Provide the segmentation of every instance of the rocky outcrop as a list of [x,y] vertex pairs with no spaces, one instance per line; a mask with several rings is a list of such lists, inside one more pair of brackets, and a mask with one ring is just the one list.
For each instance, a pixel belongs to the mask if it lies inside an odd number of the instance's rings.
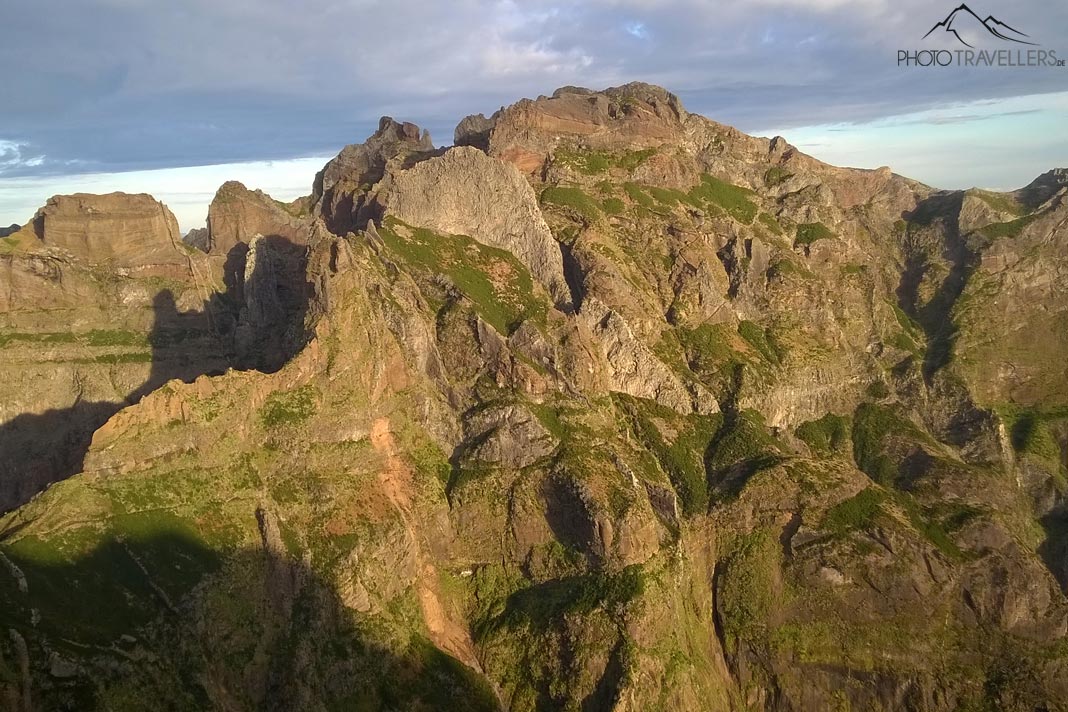
[[17,232],[21,229],[21,226],[17,224],[12,224],[7,227],[0,227],[0,238],[7,237]]
[[33,220],[33,228],[37,237],[45,247],[58,249],[78,259],[91,263],[144,271],[162,265],[186,265],[186,259],[180,247],[181,241],[176,219],[166,207],[147,194],[129,195],[121,192],[104,195],[79,194],[53,197],[38,211]]
[[207,220],[207,252],[225,256],[238,245],[248,245],[258,234],[285,240],[297,245],[307,245],[310,233],[310,219],[290,213],[286,205],[273,200],[263,192],[250,190],[238,181],[228,181],[219,188],[209,208]]
[[597,148],[617,147],[640,148],[671,142],[677,138],[687,115],[677,97],[661,88],[641,83],[633,83],[599,92],[573,87],[560,88],[550,97],[522,101],[496,112],[489,120],[482,115],[468,116],[455,129],[455,144],[479,147],[492,156],[511,162],[521,171],[528,174],[539,174],[547,158],[562,138],[579,138]]
[[[315,268],[309,268],[309,244],[315,225],[294,217],[263,193],[228,182],[211,207],[216,241],[212,255],[179,243],[176,223],[168,210],[149,196],[57,196],[38,212],[38,218],[13,236],[11,246],[0,258],[0,350],[6,365],[6,384],[0,404],[0,511],[22,504],[44,488],[79,471],[94,432],[117,412],[173,379],[191,380],[206,373],[217,374],[229,368],[276,370],[307,342],[305,319],[312,321],[322,312],[311,280],[332,253],[327,244],[315,256]],[[216,254],[224,242],[236,240],[224,254]]]
[[0,360],[5,363],[4,387],[0,389],[0,511],[21,505],[44,488],[79,471],[94,431],[122,408],[174,378],[180,379],[224,371],[228,364],[210,309],[216,274],[208,258],[179,244],[178,227],[169,210],[148,195],[55,196],[38,212],[34,222],[14,235],[0,259]]
[[1013,197],[1032,209],[1037,208],[1068,187],[1068,168],[1056,168],[1043,174],[1026,186],[1014,193]]
[[499,409],[488,409],[479,413],[468,421],[469,440],[468,455],[474,462],[489,463],[516,469],[526,467],[547,456],[554,450],[558,443],[526,408],[514,406],[507,406]]
[[183,238],[183,242],[187,245],[203,252],[208,252],[210,249],[209,230],[206,227],[202,228],[196,228],[189,230]]
[[507,250],[516,256],[545,288],[557,305],[570,305],[571,298],[563,272],[561,251],[539,211],[536,198],[531,188],[515,169],[471,147],[458,147],[406,169],[392,170],[373,193],[372,201],[381,215],[388,215],[416,227],[423,227],[444,233],[467,235],[482,243]]
[[694,384],[692,391],[687,389],[675,374],[646,346],[637,338],[625,320],[616,312],[593,298],[589,298],[584,303],[579,316],[598,342],[608,371],[611,390],[654,401],[683,414],[694,412],[709,414],[719,412],[719,404],[701,384]]
[[242,368],[253,368],[268,372],[277,370],[306,343],[306,318],[313,292],[313,285],[308,282],[308,248],[277,236],[258,235],[253,237],[243,258],[243,271],[240,284],[240,304],[234,333],[235,365]]
[[337,234],[343,234],[355,226],[358,211],[362,203],[362,194],[383,177],[387,162],[396,157],[427,155],[435,149],[428,132],[409,122],[400,123],[384,115],[380,120],[378,129],[364,143],[348,145],[316,175],[309,202]]

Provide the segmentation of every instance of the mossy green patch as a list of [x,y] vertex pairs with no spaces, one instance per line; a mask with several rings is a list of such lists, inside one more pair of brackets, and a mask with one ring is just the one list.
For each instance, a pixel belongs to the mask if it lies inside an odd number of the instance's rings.
[[1005,423],[1013,448],[1019,455],[1033,457],[1058,469],[1064,469],[1063,454],[1060,446],[1049,426],[1055,422],[1068,420],[1068,409],[1044,409],[1033,407],[1023,407],[1013,404],[1005,404],[995,409]]
[[966,194],[977,197],[998,212],[1007,213],[1014,215],[1019,215],[1024,211],[1024,207],[1010,194],[1000,193],[979,189],[970,189]]
[[617,215],[623,213],[625,210],[625,204],[621,199],[614,197],[603,198],[601,204],[602,208],[606,214],[613,215]]
[[698,205],[687,194],[675,189],[652,186],[644,186],[644,188],[656,201],[669,208],[673,208],[680,204]]
[[795,259],[784,257],[777,260],[770,265],[767,271],[767,276],[770,278],[778,277],[783,278],[793,277],[803,279],[814,279],[815,275],[808,268],[801,264]]
[[782,226],[774,216],[765,212],[760,212],[757,219],[773,234],[777,236],[783,235],[784,231]]
[[653,454],[673,485],[685,514],[692,515],[708,511],[708,486],[705,459],[706,451],[722,424],[722,415],[703,416],[698,414],[683,416],[652,401],[618,394],[613,397],[622,411],[627,414],[630,428]]
[[267,427],[272,427],[286,425],[295,425],[305,422],[316,412],[316,405],[319,394],[315,386],[307,385],[292,390],[273,393],[268,397],[259,411],[260,422]]
[[794,246],[809,246],[820,240],[831,239],[835,239],[835,234],[822,223],[816,222],[799,224],[796,229]]
[[738,326],[738,334],[758,352],[763,359],[772,364],[781,364],[785,355],[785,350],[777,341],[772,332],[753,322],[742,320]]
[[788,180],[794,174],[781,167],[777,166],[773,166],[765,172],[764,179],[765,186],[774,187]]
[[837,535],[841,535],[854,530],[864,531],[871,527],[876,518],[882,511],[883,504],[887,499],[887,495],[884,490],[873,487],[868,487],[850,498],[837,503],[826,512],[819,527]]
[[693,329],[681,328],[676,329],[677,336],[682,345],[691,364],[696,364],[694,371],[706,371],[725,362],[735,362],[738,358],[737,352],[731,347],[729,329],[726,324],[703,324]]
[[[959,560],[964,556],[947,532],[946,527],[936,519],[937,512],[927,513],[910,494],[876,487],[868,487],[850,498],[842,501],[827,510],[820,524],[821,528],[837,536],[841,536],[853,531],[868,531],[877,525],[880,516],[888,514],[888,508],[895,508],[904,514],[909,525],[946,556],[954,560]],[[957,530],[967,518],[976,515],[974,509],[961,505],[942,515],[943,521]]]
[[757,530],[737,540],[725,562],[722,575],[718,582],[716,594],[717,612],[720,619],[728,653],[735,653],[741,640],[759,645],[767,639],[770,614],[781,600],[781,588],[779,584],[782,548],[775,536],[766,530]]
[[493,629],[502,626],[513,628],[520,626],[529,626],[538,631],[544,631],[560,621],[567,614],[585,615],[598,608],[615,612],[644,591],[644,579],[641,565],[630,565],[618,573],[597,572],[551,580],[544,583],[521,589],[509,595],[499,616],[488,622],[488,628],[480,632],[484,635]]
[[882,399],[887,398],[890,394],[890,390],[886,383],[882,381],[874,381],[868,385],[865,390],[866,395],[875,399]]
[[627,150],[618,152],[575,146],[565,146],[557,149],[554,154],[554,159],[559,162],[572,168],[585,175],[596,175],[615,169],[620,169],[628,172],[635,169],[656,153],[656,149]]
[[924,333],[922,327],[911,317],[902,310],[900,306],[893,302],[888,300],[887,303],[891,308],[899,325],[909,337],[915,340],[922,339]]
[[623,185],[624,191],[631,201],[644,208],[651,210],[655,209],[658,205],[657,201],[650,196],[642,187],[637,184],[628,182]]
[[[152,620],[220,565],[220,553],[211,548],[192,524],[170,513],[159,510],[118,516],[103,526],[91,526],[50,533],[46,539],[30,535],[0,545],[5,556],[22,570],[33,594],[32,603],[40,622],[36,628],[60,639],[108,646],[121,636]],[[0,623],[20,629],[30,620],[29,601],[17,594],[11,595],[0,586],[0,595],[7,604],[0,611]]]
[[893,486],[898,472],[898,466],[885,452],[888,439],[894,436],[903,436],[920,440],[926,440],[915,424],[894,411],[891,407],[868,403],[859,405],[854,415],[852,433],[854,459],[858,467],[876,482],[889,487]]
[[580,215],[589,222],[595,222],[602,214],[602,209],[599,203],[584,192],[581,188],[572,186],[549,186],[542,191],[540,199],[543,204],[551,204],[572,210]]
[[435,477],[444,488],[449,482],[452,472],[452,467],[445,452],[434,442],[425,436],[407,440],[404,447],[405,458],[416,472]]
[[0,255],[7,255],[12,254],[18,251],[21,245],[21,240],[17,233],[6,237],[0,238]]
[[851,444],[850,431],[850,423],[849,418],[829,413],[819,419],[803,423],[796,429],[795,434],[815,451],[821,453],[834,453],[843,451]]
[[706,174],[701,177],[701,182],[690,190],[689,195],[692,200],[699,204],[708,203],[715,205],[726,211],[728,215],[745,224],[752,224],[759,211],[757,206],[750,198],[755,194],[751,190],[725,182],[712,176]]
[[562,410],[550,402],[545,403],[533,403],[529,404],[529,408],[544,428],[555,438],[559,441],[563,441],[569,437],[570,431],[563,414]]
[[[781,462],[781,448],[766,427],[763,416],[755,410],[747,409],[737,413],[725,423],[710,447],[706,460],[707,468],[721,480],[717,484],[721,497],[730,497],[736,494],[752,474]],[[734,479],[723,479],[729,474]]]
[[1036,214],[1028,215],[1006,222],[990,224],[981,228],[981,233],[988,238],[992,239],[1003,238],[1016,238],[1022,231],[1026,227],[1038,217]]
[[958,561],[963,558],[963,553],[951,538],[943,526],[914,499],[912,495],[906,492],[894,492],[893,501],[905,514],[911,526],[950,559]]
[[[439,649],[425,635],[413,635],[406,652],[410,670],[404,670],[394,674],[383,676],[379,679],[381,699],[380,709],[421,709],[445,712],[496,712],[500,707],[496,694],[486,678],[455,658]],[[358,704],[344,709],[364,709]]]
[[379,232],[385,244],[405,261],[431,275],[443,274],[472,301],[475,311],[502,334],[507,334],[523,321],[529,319],[543,325],[549,308],[547,301],[537,293],[529,272],[511,252],[484,245],[466,236],[456,235],[441,235],[428,230],[410,227],[392,218],[387,218]]

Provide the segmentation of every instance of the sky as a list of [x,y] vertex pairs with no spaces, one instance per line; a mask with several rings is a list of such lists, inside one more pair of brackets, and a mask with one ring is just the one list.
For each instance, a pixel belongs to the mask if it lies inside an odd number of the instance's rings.
[[[964,49],[943,31],[922,37],[957,5],[926,0],[629,0],[549,1],[201,0],[0,0],[0,224],[23,223],[52,194],[78,192],[151,192],[175,210],[184,231],[201,225],[217,185],[233,178],[287,200],[309,192],[315,171],[344,145],[366,139],[383,114],[427,127],[438,145],[449,145],[458,119],[571,85],[601,88],[636,80],[659,84],[678,94],[688,109],[756,135],[781,135],[809,154],[839,165],[882,166],[942,188],[1016,189],[1053,166],[1068,166],[1068,69],[1061,67],[898,67],[897,50]],[[1039,0],[968,0],[980,18],[991,14],[1030,36],[1027,41],[1068,59],[1068,3]],[[987,37],[982,49],[1030,49]]]

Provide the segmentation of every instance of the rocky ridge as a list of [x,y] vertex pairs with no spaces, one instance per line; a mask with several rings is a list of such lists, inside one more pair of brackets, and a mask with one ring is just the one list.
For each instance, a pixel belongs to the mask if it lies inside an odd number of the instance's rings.
[[[778,139],[757,139],[685,111],[678,99],[660,87],[634,84],[598,92],[570,87],[459,123],[453,148],[436,150],[419,128],[385,118],[367,143],[349,146],[316,177],[311,197],[286,206],[234,183],[219,189],[205,231],[172,248],[186,256],[189,309],[205,322],[200,334],[172,338],[188,359],[210,339],[222,365],[151,379],[97,423],[77,471],[0,519],[0,697],[10,709],[133,707],[168,698],[176,709],[382,709],[1057,710],[1068,700],[1068,518],[1065,500],[1068,442],[1064,173],[1054,170],[1016,193],[940,192],[889,172],[828,167]],[[101,331],[115,295],[87,286],[118,273],[120,294],[148,288],[143,276],[59,247],[25,229],[0,243],[7,297],[0,346],[20,355],[25,384],[45,383],[59,367],[22,346],[61,343],[97,348],[89,330],[63,340],[38,301],[46,295]],[[64,227],[56,242],[76,246],[135,234],[131,223],[94,212],[90,228]],[[66,401],[61,393],[13,406],[24,413]],[[82,383],[98,364],[70,363],[71,377]],[[17,469],[0,481],[6,494],[22,482]],[[147,202],[115,203],[117,217]]]

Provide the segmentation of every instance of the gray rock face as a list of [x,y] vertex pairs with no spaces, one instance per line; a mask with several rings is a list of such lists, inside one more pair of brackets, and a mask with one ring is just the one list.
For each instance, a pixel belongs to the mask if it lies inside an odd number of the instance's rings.
[[310,289],[305,276],[308,261],[306,248],[275,236],[258,236],[252,239],[245,257],[242,289],[243,303],[239,315],[235,337],[236,363],[239,367],[273,371],[279,369],[304,339],[304,318],[308,308]]
[[384,212],[410,225],[432,229],[438,232],[467,235],[480,242],[512,252],[547,290],[558,306],[570,305],[571,299],[564,276],[561,252],[541,214],[533,190],[514,167],[489,157],[474,147],[456,147],[439,156],[419,163],[407,170],[391,170],[375,192],[373,199]]
[[1057,168],[1044,173],[1027,186],[1015,192],[1014,196],[1027,206],[1033,208],[1041,205],[1068,186],[1068,168]]
[[467,424],[472,431],[474,444],[470,455],[477,461],[518,469],[525,467],[550,454],[558,443],[529,411],[521,406],[507,406],[502,408],[492,409],[480,413]]
[[7,227],[0,227],[0,238],[7,237],[17,232],[21,229],[21,226],[17,224],[12,224]]
[[373,184],[382,178],[387,160],[404,150],[432,151],[434,149],[428,130],[420,131],[419,127],[409,122],[400,123],[387,116],[382,116],[377,131],[363,143],[348,145],[317,174],[312,198],[317,199],[343,181],[358,184],[364,183]]
[[601,345],[602,354],[607,365],[611,390],[636,397],[651,399],[682,414],[687,414],[695,411],[707,414],[719,412],[718,404],[708,391],[696,384],[692,394],[673,372],[644,344],[635,335],[623,317],[594,298],[586,298],[579,316]]
[[363,193],[382,178],[388,161],[402,154],[432,152],[434,147],[428,132],[409,122],[400,123],[387,116],[382,116],[376,132],[363,143],[348,145],[316,175],[311,198],[311,203],[336,233],[352,229],[355,216],[360,206]]
[[203,252],[208,252],[210,247],[209,232],[207,228],[195,228],[190,230],[183,238],[183,242],[187,245]]
[[472,146],[488,152],[490,134],[495,124],[494,119],[485,117],[482,113],[465,117],[457,126],[454,132],[454,144],[458,146]]

